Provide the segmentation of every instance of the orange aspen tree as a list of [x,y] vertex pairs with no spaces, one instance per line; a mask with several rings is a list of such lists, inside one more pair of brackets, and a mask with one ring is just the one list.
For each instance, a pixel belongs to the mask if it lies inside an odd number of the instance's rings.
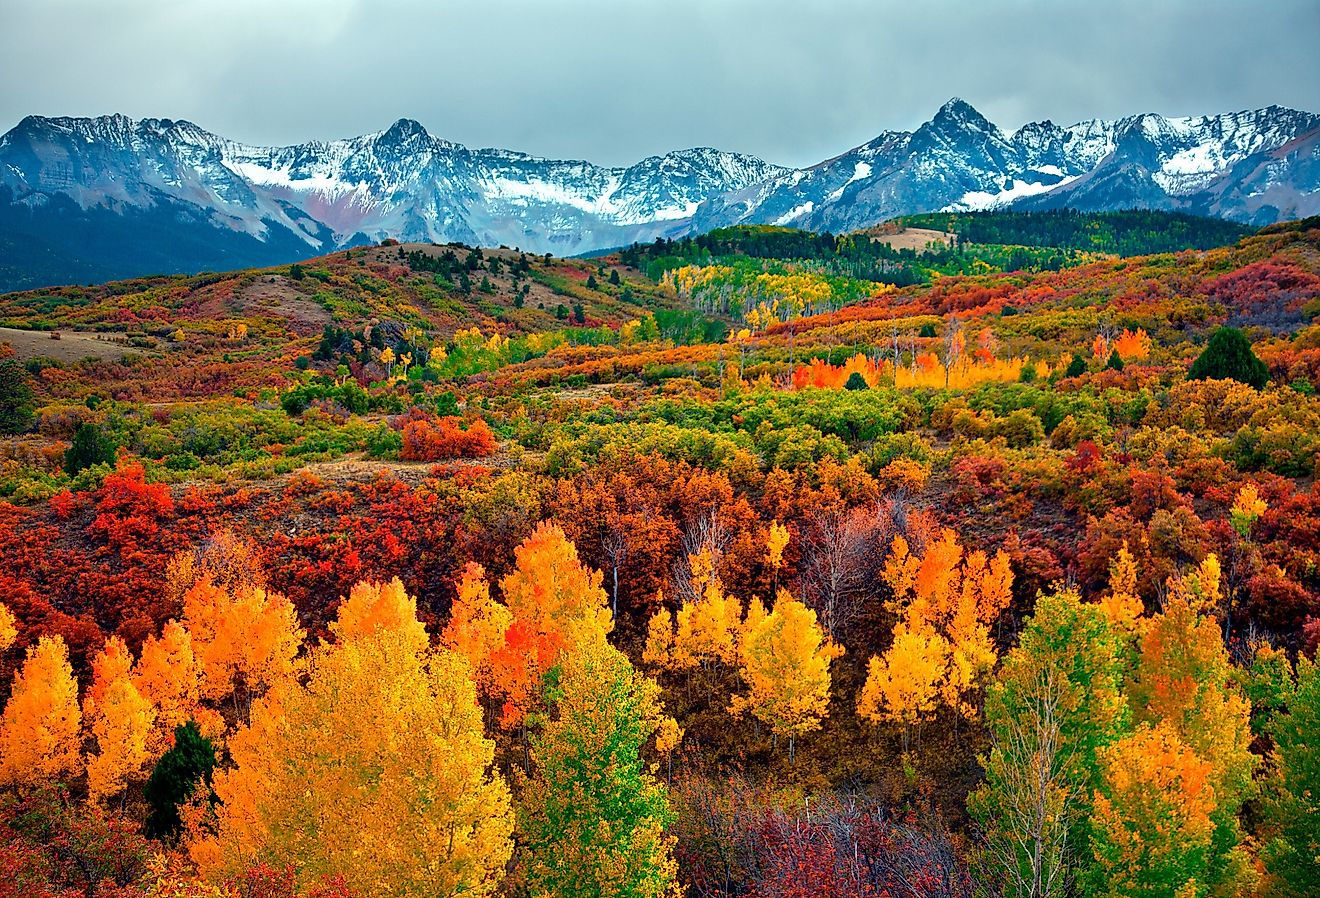
[[204,697],[217,701],[232,695],[237,710],[241,699],[247,700],[289,674],[304,637],[293,606],[284,596],[261,587],[242,584],[229,588],[217,586],[208,575],[203,575],[184,595],[184,618],[201,672],[201,690]]
[[77,774],[81,767],[80,742],[81,718],[78,702],[78,690],[62,636],[44,636],[31,649],[12,686],[11,696],[0,720],[0,784],[31,785],[48,784]]
[[335,621],[330,624],[330,629],[340,642],[372,636],[383,630],[397,633],[418,652],[429,644],[429,637],[422,623],[417,620],[415,598],[408,595],[400,579],[396,577],[386,583],[360,582],[352,587],[349,597],[340,603]]
[[151,636],[146,639],[133,673],[133,682],[140,695],[156,709],[155,721],[148,739],[148,749],[151,757],[158,757],[171,745],[175,728],[193,719],[205,735],[216,736],[223,730],[223,722],[213,710],[202,708],[199,703],[200,693],[199,672],[188,632],[180,622],[172,620],[165,625],[160,636]]

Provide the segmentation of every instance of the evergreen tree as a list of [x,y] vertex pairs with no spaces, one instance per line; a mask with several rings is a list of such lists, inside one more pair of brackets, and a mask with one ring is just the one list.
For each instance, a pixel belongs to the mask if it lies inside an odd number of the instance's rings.
[[9,434],[22,433],[31,427],[34,418],[32,406],[33,393],[27,382],[25,370],[14,358],[0,360],[0,433]]
[[849,377],[845,384],[845,389],[852,391],[863,391],[869,389],[869,386],[860,372],[854,371]]
[[598,283],[594,274],[588,276],[585,286],[587,289],[594,290],[598,289]]
[[1122,371],[1125,366],[1123,361],[1117,350],[1112,350],[1105,367],[1109,370]]
[[1212,335],[1206,348],[1190,367],[1188,380],[1209,379],[1233,379],[1259,389],[1265,386],[1269,378],[1268,368],[1255,354],[1248,339],[1239,329],[1221,326]]
[[196,723],[189,720],[175,729],[173,746],[163,754],[157,762],[145,787],[145,796],[151,810],[146,822],[146,831],[149,836],[161,839],[170,839],[178,833],[181,825],[179,809],[201,785],[209,791],[211,778],[216,763],[215,750],[211,741],[202,735]]
[[620,284],[620,280],[619,275],[617,270],[611,270],[609,279],[609,283],[614,286],[618,286]]
[[583,306],[579,303],[573,305],[573,314],[575,322],[580,325],[585,324],[586,320],[585,312]]
[[924,338],[933,338],[937,336],[937,332],[933,324],[928,323],[923,325],[919,332],[919,337]]
[[1316,744],[1316,734],[1320,732],[1320,668],[1303,656],[1298,658],[1295,691],[1287,709],[1276,712],[1268,728],[1276,744],[1273,756],[1274,770],[1269,780],[1264,810],[1268,838],[1262,854],[1274,894],[1313,898],[1320,895],[1320,873],[1315,862],[1320,855],[1320,814],[1315,801],[1320,794],[1320,749]]
[[64,463],[65,471],[71,476],[75,476],[84,469],[100,463],[112,464],[115,460],[117,445],[95,425],[84,421],[75,431],[70,448],[66,451]]
[[1075,377],[1083,375],[1087,372],[1087,364],[1084,356],[1078,354],[1074,354],[1065,372],[1065,377]]

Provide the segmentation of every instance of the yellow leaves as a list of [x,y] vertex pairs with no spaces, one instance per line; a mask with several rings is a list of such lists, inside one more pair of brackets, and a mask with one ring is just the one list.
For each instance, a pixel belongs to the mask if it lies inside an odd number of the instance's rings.
[[1230,519],[1235,530],[1244,540],[1249,538],[1252,525],[1263,515],[1268,508],[1267,503],[1260,496],[1254,485],[1246,483],[1237,493],[1234,504],[1230,511]]
[[[122,791],[130,778],[136,778],[150,757],[148,740],[156,714],[150,702],[141,695],[130,677],[127,669],[111,671],[109,681],[97,678],[100,695],[94,703],[89,699],[87,703],[90,707],[86,719],[99,751],[87,760],[88,796],[94,802],[99,802]],[[112,636],[111,643],[118,641]]]
[[892,646],[881,659],[872,659],[858,705],[859,713],[874,721],[890,721],[910,726],[932,714],[936,696],[968,718],[977,712],[968,697],[980,687],[998,659],[988,629],[1011,600],[1012,574],[1008,557],[1002,550],[992,558],[978,550],[965,554],[955,533],[946,527],[919,558],[913,554],[903,536],[896,536],[881,576],[894,592],[893,610],[902,615]]
[[1099,600],[1099,605],[1110,623],[1120,631],[1129,635],[1138,635],[1144,627],[1144,606],[1137,592],[1137,568],[1126,539],[1109,567],[1110,592]]
[[479,564],[469,562],[462,571],[449,621],[439,640],[442,646],[465,657],[475,672],[481,673],[487,669],[490,656],[504,641],[505,635],[513,620],[511,612],[491,597],[484,570]]
[[741,610],[738,600],[725,594],[719,580],[702,567],[702,557],[709,559],[708,552],[698,556],[693,556],[694,584],[701,581],[696,573],[702,568],[705,586],[700,598],[681,607],[676,614],[676,630],[673,642],[672,664],[678,669],[690,668],[712,660],[732,665],[737,659],[737,636],[740,624]]
[[1216,555],[1212,553],[1206,556],[1196,568],[1179,576],[1170,577],[1167,584],[1171,598],[1188,603],[1195,613],[1215,613],[1221,600],[1220,580],[1221,576],[1221,566]]
[[768,530],[766,541],[766,562],[773,571],[777,571],[782,564],[784,550],[788,544],[790,537],[787,528],[775,520],[771,524]]
[[657,753],[663,756],[667,756],[673,753],[680,745],[685,732],[677,723],[673,717],[666,716],[661,719],[655,735]]
[[529,624],[542,633],[583,624],[603,636],[612,629],[607,596],[601,586],[602,574],[583,565],[579,559],[576,548],[558,525],[542,521],[524,542],[515,549],[516,568],[501,580],[501,587],[507,607],[516,620]]
[[818,729],[821,721],[828,713],[831,661],[842,654],[842,648],[831,643],[823,634],[814,612],[782,590],[772,611],[747,628],[741,648],[741,675],[748,693],[734,697],[731,709],[736,715],[748,710],[777,734],[793,737]]
[[68,658],[66,645],[60,636],[43,637],[29,651],[23,666],[14,680],[11,695],[0,721],[0,784],[36,785],[47,784],[77,773],[81,765],[79,738],[81,719],[78,703],[77,687]]
[[1110,896],[1168,895],[1193,880],[1202,867],[1216,827],[1211,817],[1217,808],[1217,797],[1211,781],[1212,765],[1198,757],[1170,726],[1144,727],[1099,752],[1103,785],[1095,798],[1093,818],[1095,859]]
[[403,629],[383,629],[310,651],[306,684],[287,679],[254,705],[249,725],[240,727],[229,743],[234,766],[215,775],[215,790],[220,799],[214,832],[193,839],[189,852],[212,882],[244,870],[254,857],[296,869],[301,890],[327,876],[341,875],[351,891],[367,898],[484,895],[492,893],[511,854],[512,811],[508,789],[498,775],[490,772],[495,745],[484,736],[470,666],[457,654],[418,652]]
[[910,629],[907,623],[901,621],[895,628],[891,648],[881,656],[872,657],[868,665],[868,676],[857,701],[858,714],[873,722],[890,722],[911,726],[929,718],[935,712],[940,696],[939,685],[945,674],[948,645],[938,634],[926,627]]
[[[661,668],[670,666],[674,639],[674,622],[672,613],[662,605],[649,620],[647,639],[643,654],[643,663],[650,667]],[[659,600],[663,603],[663,595]]]
[[383,630],[400,634],[407,644],[420,651],[428,645],[429,639],[424,627],[416,618],[416,599],[407,594],[400,579],[396,577],[386,583],[360,582],[353,586],[347,599],[339,604],[336,621],[331,623],[330,628],[340,642],[372,636]]
[[7,651],[13,644],[18,635],[15,617],[5,604],[0,603],[0,653]]
[[[206,716],[199,713],[199,674],[190,636],[182,624],[172,620],[165,625],[160,636],[151,636],[146,639],[134,671],[133,681],[138,691],[156,710],[155,725],[147,741],[151,756],[158,756],[165,751],[176,727],[192,719],[197,719],[200,726]],[[216,728],[203,726],[203,732],[214,736]]]

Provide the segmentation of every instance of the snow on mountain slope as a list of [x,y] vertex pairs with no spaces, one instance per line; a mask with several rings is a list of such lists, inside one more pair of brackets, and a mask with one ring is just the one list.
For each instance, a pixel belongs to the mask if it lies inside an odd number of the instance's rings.
[[[258,147],[231,141],[185,121],[107,116],[89,119],[28,117],[0,138],[0,226],[78,253],[92,237],[123,247],[128,274],[136,253],[160,270],[293,258],[382,238],[510,246],[567,255],[741,223],[788,225],[835,232],[863,228],[898,215],[924,211],[1071,206],[1082,209],[1148,207],[1200,212],[1259,224],[1316,211],[1320,203],[1320,116],[1278,107],[1220,115],[1174,118],[1148,114],[1060,126],[1048,121],[1030,123],[1007,135],[963,100],[952,99],[915,132],[893,131],[804,170],[780,167],[751,156],[700,147],[653,156],[627,167],[606,168],[582,161],[549,160],[503,149],[472,149],[436,137],[408,118],[370,135],[284,147]],[[168,233],[190,252],[173,257],[167,247],[143,245]],[[205,248],[212,243],[227,248],[212,261]]]

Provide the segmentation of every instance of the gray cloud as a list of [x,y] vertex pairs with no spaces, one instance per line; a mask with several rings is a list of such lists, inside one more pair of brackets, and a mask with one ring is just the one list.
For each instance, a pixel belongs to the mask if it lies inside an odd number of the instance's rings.
[[281,144],[371,132],[405,116],[420,120],[432,133],[472,146],[502,146],[549,156],[619,164],[673,148],[704,145],[748,152],[785,164],[811,164],[891,129],[916,127],[950,96],[961,96],[1006,129],[1045,117],[1064,122],[1150,111],[1176,115],[1222,112],[1277,103],[1320,112],[1320,4],[1312,0],[1165,0],[950,2],[787,2],[783,0],[540,0],[369,2],[304,0],[4,0],[0,13],[0,131],[27,114],[183,117],[239,141]]

